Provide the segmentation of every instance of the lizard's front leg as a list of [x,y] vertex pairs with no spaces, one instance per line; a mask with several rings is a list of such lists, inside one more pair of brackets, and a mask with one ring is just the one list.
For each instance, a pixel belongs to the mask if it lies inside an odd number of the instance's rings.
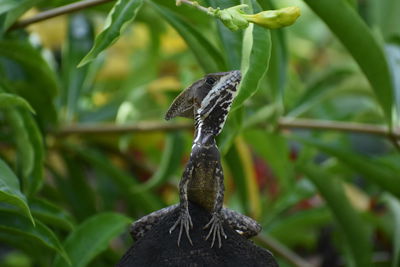
[[188,194],[187,190],[189,181],[192,176],[194,165],[189,161],[186,167],[179,185],[179,189],[180,201],[178,208],[180,209],[178,218],[174,225],[169,229],[170,235],[174,231],[177,226],[180,225],[179,234],[177,243],[179,247],[180,244],[181,237],[184,230],[191,245],[193,245],[192,241],[189,234],[189,231],[193,226],[190,214],[188,208]]
[[216,196],[212,216],[210,220],[204,227],[204,229],[210,228],[208,235],[205,237],[207,241],[212,235],[212,240],[211,247],[213,247],[216,239],[218,239],[219,247],[223,246],[222,245],[221,236],[222,236],[226,239],[227,237],[224,231],[223,226],[222,208],[223,204],[224,194],[224,177],[222,167],[220,163],[216,167],[214,176],[216,180],[215,186],[216,184]]

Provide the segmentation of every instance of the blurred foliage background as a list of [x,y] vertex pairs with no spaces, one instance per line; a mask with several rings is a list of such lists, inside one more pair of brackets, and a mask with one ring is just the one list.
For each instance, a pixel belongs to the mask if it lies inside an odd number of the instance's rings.
[[256,219],[263,225],[263,231],[254,241],[274,252],[281,266],[399,266],[400,246],[400,122],[400,2],[396,0],[245,0],[199,0],[200,5],[225,8],[244,3],[249,5],[248,13],[293,5],[301,8],[302,14],[294,26],[272,31],[253,25],[243,31],[231,32],[218,20],[188,5],[175,6],[174,0],[118,0],[28,25],[17,25],[16,21],[34,17],[40,12],[76,2],[64,0],[1,0],[0,8],[0,266],[113,266],[132,243],[128,233],[129,224],[141,216],[178,201],[177,185],[190,152],[193,132],[191,120],[177,119],[170,123],[163,122],[164,113],[173,99],[182,89],[209,72],[241,69],[244,75],[240,93],[218,143],[222,154],[226,185],[225,205]]

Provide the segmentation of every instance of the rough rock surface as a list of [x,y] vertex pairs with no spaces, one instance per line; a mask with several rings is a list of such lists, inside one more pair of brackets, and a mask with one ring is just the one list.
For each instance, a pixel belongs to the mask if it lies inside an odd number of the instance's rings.
[[190,204],[189,209],[193,223],[193,227],[190,232],[191,238],[193,242],[193,247],[189,242],[185,234],[183,233],[180,247],[177,247],[178,229],[169,234],[169,229],[177,219],[178,213],[176,212],[167,215],[142,238],[133,244],[132,246],[125,254],[117,265],[119,267],[148,266],[236,266],[242,267],[249,266],[265,266],[274,267],[278,265],[270,252],[253,244],[253,242],[240,235],[226,225],[224,227],[225,232],[229,238],[222,240],[222,247],[218,249],[218,242],[215,243],[213,248],[210,248],[211,240],[205,240],[208,230],[203,230],[203,226],[206,225],[211,216],[208,212],[193,204]]

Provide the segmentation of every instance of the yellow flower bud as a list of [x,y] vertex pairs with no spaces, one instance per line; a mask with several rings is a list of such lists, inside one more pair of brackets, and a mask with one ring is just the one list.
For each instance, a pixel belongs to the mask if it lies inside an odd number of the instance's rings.
[[288,7],[276,10],[270,10],[251,15],[243,14],[242,16],[246,18],[248,21],[266,28],[275,29],[291,25],[295,22],[300,15],[300,8],[293,6],[292,7]]

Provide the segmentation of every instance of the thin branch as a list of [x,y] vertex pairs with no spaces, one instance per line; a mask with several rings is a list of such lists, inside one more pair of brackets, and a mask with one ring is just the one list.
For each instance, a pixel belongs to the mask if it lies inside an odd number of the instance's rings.
[[[187,129],[193,129],[193,124],[189,122],[187,123],[175,123],[153,122],[141,122],[134,125],[97,124],[95,125],[72,125],[63,127],[55,131],[55,135],[86,134],[120,134],[134,132],[168,131]],[[278,125],[281,130],[298,128],[318,130],[328,130],[348,132],[370,134],[385,137],[394,140],[400,140],[400,132],[389,132],[386,127],[377,125],[331,121],[308,119],[293,119],[284,117],[279,120]]]
[[30,18],[22,20],[16,23],[12,26],[11,25],[10,30],[21,28],[25,27],[31,24],[52,18],[58,16],[65,14],[72,13],[80,10],[99,5],[104,4],[108,2],[114,1],[116,0],[85,0],[83,1],[82,1],[70,4],[56,8],[41,12],[35,15]]
[[[31,24],[46,20],[54,17],[74,12],[91,7],[111,2],[116,0],[84,0],[82,1],[66,5],[56,8],[41,12],[31,17],[17,22],[11,26],[9,30],[17,29],[19,28],[23,28]],[[184,0],[176,0],[177,5],[183,3],[187,5],[190,5],[210,15],[212,15],[209,8],[204,7],[200,5],[196,1]]]
[[394,130],[390,132],[387,127],[369,124],[353,123],[342,122],[334,121],[321,120],[307,119],[298,119],[286,118],[284,117],[279,120],[278,125],[280,129],[285,129],[298,128],[320,130],[329,130],[347,132],[359,133],[375,135],[384,137],[393,143],[397,148],[400,140],[400,130]]
[[182,3],[193,6],[194,7],[210,15],[213,15],[210,13],[210,9],[202,6],[196,1],[184,0],[176,0],[176,5],[178,6]]
[[282,244],[277,240],[270,236],[264,234],[260,234],[253,238],[256,241],[276,254],[282,258],[285,259],[294,266],[299,267],[313,267],[316,266],[306,261],[294,252]]

